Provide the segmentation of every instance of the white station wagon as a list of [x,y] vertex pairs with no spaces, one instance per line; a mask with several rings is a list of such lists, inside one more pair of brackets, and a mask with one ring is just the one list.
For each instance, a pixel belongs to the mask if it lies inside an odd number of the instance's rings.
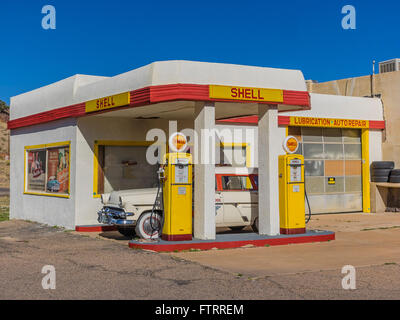
[[[216,167],[215,174],[216,181],[215,200],[216,222],[216,227],[228,227],[234,230],[240,230],[247,226],[252,226],[254,230],[257,230],[258,192],[258,180],[257,169],[226,167]],[[101,196],[103,207],[98,213],[98,221],[103,224],[114,225],[120,233],[128,237],[136,235],[144,239],[157,238],[160,236],[158,230],[162,225],[162,216],[161,212],[157,210],[153,210],[154,203],[157,197],[157,188],[149,188],[145,189],[136,189],[116,191]]]

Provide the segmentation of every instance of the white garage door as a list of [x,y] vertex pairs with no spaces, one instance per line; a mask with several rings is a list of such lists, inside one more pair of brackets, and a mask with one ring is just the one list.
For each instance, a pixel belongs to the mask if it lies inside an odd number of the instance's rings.
[[323,213],[356,212],[362,211],[362,164],[361,141],[361,130],[353,129],[335,129],[295,127],[290,127],[288,131],[289,135],[294,135],[301,141],[301,145],[299,153],[303,154],[305,161],[305,167],[306,189],[310,203],[312,213]]

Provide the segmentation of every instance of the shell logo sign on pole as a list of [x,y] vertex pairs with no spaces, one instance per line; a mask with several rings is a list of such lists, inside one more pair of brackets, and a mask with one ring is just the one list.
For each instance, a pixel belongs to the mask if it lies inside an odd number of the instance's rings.
[[209,85],[209,98],[228,100],[254,101],[261,102],[276,102],[283,103],[283,90],[277,89],[258,88],[246,87],[227,86],[215,85]]
[[187,145],[187,140],[185,135],[179,132],[176,132],[170,136],[169,142],[169,146],[172,151],[177,153],[182,152],[186,149]]
[[293,154],[297,151],[299,146],[299,142],[297,138],[293,136],[289,136],[287,137],[286,137],[283,143],[283,148],[286,153]]

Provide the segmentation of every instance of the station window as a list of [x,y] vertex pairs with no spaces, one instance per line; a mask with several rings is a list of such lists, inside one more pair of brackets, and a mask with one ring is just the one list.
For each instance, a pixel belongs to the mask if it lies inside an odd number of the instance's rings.
[[69,196],[70,178],[70,142],[63,142],[61,143],[56,143],[25,147],[25,184],[24,193],[29,194],[36,194],[41,195],[67,197]]
[[220,143],[220,155],[219,164],[223,166],[242,167],[251,167],[250,158],[250,149],[249,144],[245,143]]
[[[147,159],[149,147],[154,142],[120,141],[98,141],[95,143],[94,196],[98,196],[104,193],[109,193],[113,191],[132,189],[140,189],[157,187],[158,179],[157,173],[158,167],[157,163],[151,164]],[[160,147],[154,148],[154,157],[160,159]]]

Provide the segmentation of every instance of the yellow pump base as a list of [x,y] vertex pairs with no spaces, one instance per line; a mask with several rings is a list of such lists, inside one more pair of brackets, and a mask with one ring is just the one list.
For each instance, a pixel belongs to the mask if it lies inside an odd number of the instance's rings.
[[192,240],[192,158],[190,154],[182,153],[169,153],[165,155],[164,162],[165,177],[163,189],[164,207],[164,224],[161,239],[169,241],[177,241]]
[[280,220],[280,234],[299,234],[306,233],[305,222],[305,196],[304,173],[304,159],[302,155],[292,154],[288,154],[279,156],[279,198]]

